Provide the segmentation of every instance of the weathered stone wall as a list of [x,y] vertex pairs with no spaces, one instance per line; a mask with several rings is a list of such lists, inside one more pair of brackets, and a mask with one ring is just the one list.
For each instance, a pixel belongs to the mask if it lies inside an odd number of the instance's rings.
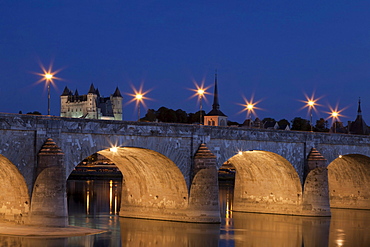
[[27,187],[24,179],[20,173],[12,163],[7,159],[4,156],[0,155],[0,217],[0,221],[6,221],[15,222],[21,224],[28,223],[28,219],[30,200]]
[[329,191],[331,207],[344,208],[366,209],[370,209],[370,158],[362,155],[351,154],[353,155],[345,155],[333,161],[328,167],[329,177]]

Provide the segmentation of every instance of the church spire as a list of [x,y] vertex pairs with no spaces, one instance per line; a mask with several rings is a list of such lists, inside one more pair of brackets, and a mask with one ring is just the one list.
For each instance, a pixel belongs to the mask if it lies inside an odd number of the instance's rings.
[[361,101],[359,97],[358,106],[358,116],[361,116],[362,115],[361,106]]
[[217,70],[216,68],[215,75],[214,91],[214,98],[212,107],[214,111],[215,110],[218,111],[220,107],[219,105],[218,94],[217,78]]

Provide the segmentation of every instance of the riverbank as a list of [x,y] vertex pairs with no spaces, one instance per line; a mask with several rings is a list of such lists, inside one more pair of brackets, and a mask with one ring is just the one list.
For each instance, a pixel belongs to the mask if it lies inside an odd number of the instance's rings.
[[50,227],[38,226],[22,225],[11,223],[6,223],[2,222],[0,225],[0,235],[24,236],[27,237],[46,237],[51,238],[55,237],[57,238],[62,237],[83,236],[103,233],[107,231],[102,230],[89,228],[72,226],[62,227]]

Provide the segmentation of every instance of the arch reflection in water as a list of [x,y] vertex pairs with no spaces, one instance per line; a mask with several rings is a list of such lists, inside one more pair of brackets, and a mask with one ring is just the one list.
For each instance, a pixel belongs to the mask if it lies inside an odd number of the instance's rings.
[[202,247],[207,246],[218,246],[220,226],[219,224],[202,224],[190,223],[174,222],[153,220],[149,220],[128,218],[121,218],[120,222],[122,246],[156,246],[171,247],[175,246],[179,247],[186,246]]
[[280,215],[266,214],[246,213],[234,212],[233,216],[234,230],[235,246],[257,246],[261,247],[278,246],[328,246],[328,239],[330,223],[330,217],[306,217],[296,216]]

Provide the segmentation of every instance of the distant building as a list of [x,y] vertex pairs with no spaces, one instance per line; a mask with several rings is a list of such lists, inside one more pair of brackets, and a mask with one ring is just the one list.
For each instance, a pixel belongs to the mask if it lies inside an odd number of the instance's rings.
[[122,102],[123,98],[117,86],[116,91],[109,97],[101,97],[98,89],[94,88],[92,83],[87,94],[83,95],[79,95],[77,89],[74,93],[66,87],[60,97],[61,103],[61,108],[60,117],[82,118],[95,119],[118,120],[122,120]]
[[365,122],[362,117],[361,104],[361,102],[359,98],[358,107],[358,113],[355,121],[350,121],[348,122],[349,134],[355,134],[364,135],[368,135],[369,133],[369,128]]
[[217,78],[217,72],[215,75],[214,93],[214,97],[213,102],[212,109],[209,113],[204,116],[204,125],[219,126],[227,126],[227,117],[220,109],[220,107],[218,97]]

